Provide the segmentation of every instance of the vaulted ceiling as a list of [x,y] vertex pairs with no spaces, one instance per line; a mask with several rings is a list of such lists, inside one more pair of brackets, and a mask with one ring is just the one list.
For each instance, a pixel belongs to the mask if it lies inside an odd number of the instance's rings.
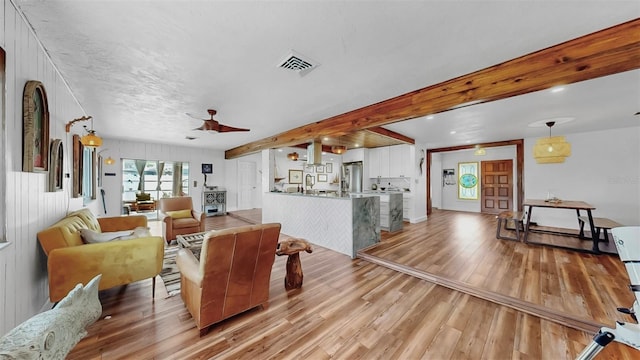
[[[488,102],[509,95],[510,89],[486,86],[492,75],[476,73],[472,81],[486,84],[481,92],[475,85],[455,89],[458,103],[485,102],[452,110],[456,103],[435,101],[434,90],[455,79],[603,29],[637,19],[640,15],[639,1],[514,1],[411,1],[306,1],[302,2],[248,1],[185,2],[181,1],[51,1],[15,0],[85,111],[94,118],[97,132],[107,138],[138,140],[141,134],[154,142],[226,150],[229,158],[264,148],[288,145],[316,136],[328,127],[325,119],[339,119],[340,125],[325,134],[337,142],[336,136],[354,130],[382,125],[381,131],[390,130],[433,148],[538,136],[545,131],[526,125],[551,118],[570,117],[575,120],[557,127],[560,134],[638,125],[640,74],[637,57],[640,34],[636,21],[626,28],[625,45],[600,40],[588,46],[575,45],[570,56],[548,53],[546,58],[526,58],[528,65],[555,58],[560,64],[539,63],[538,72],[502,73],[501,80],[534,84],[532,94],[522,86],[516,86],[516,92],[529,94]],[[203,123],[184,113],[206,117],[209,107],[218,110],[215,118],[226,125],[252,129],[245,133],[217,133],[192,130]],[[589,75],[568,80],[567,83],[593,78],[570,85],[562,93],[542,91],[552,84],[535,82],[542,76],[562,84],[554,69]],[[282,60],[292,53],[318,66],[304,75],[278,67]],[[586,49],[609,48],[596,59]],[[400,107],[392,98],[421,103]],[[615,65],[603,66],[613,57],[623,60]],[[419,94],[409,100],[402,95],[414,92]],[[361,112],[370,104],[375,113]],[[287,132],[297,128],[305,135]],[[485,89],[495,89],[488,97]],[[576,71],[581,62],[586,68]]]

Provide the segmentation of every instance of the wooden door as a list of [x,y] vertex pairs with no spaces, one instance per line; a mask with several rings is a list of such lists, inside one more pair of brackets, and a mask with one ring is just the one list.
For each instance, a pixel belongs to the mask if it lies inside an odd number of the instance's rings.
[[513,165],[512,160],[498,160],[494,161],[481,161],[481,212],[485,213],[496,214],[502,211],[508,211],[513,209]]

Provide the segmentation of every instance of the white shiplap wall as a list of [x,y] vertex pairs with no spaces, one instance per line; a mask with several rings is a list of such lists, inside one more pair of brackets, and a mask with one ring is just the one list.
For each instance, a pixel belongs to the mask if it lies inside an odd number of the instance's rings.
[[25,83],[29,80],[40,80],[47,91],[50,115],[50,137],[63,139],[65,154],[64,173],[70,173],[71,155],[68,136],[64,130],[64,124],[72,119],[84,115],[82,110],[53,66],[28,27],[10,1],[3,0],[0,44],[6,53],[6,64],[5,125],[3,137],[3,145],[5,166],[2,175],[6,183],[5,214],[6,238],[11,244],[0,251],[0,329],[0,336],[18,324],[40,311],[47,302],[48,294],[46,259],[37,241],[36,235],[38,231],[62,217],[69,211],[82,207],[82,199],[70,199],[68,179],[64,185],[65,192],[47,192],[47,174],[22,172],[22,96]]

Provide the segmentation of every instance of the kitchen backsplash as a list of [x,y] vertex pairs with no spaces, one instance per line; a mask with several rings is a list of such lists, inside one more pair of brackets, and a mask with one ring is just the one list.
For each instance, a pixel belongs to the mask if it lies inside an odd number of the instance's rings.
[[407,177],[401,178],[371,178],[370,181],[371,185],[376,184],[379,191],[383,186],[387,191],[387,189],[396,190],[401,190],[408,191],[405,189],[411,189],[411,179]]

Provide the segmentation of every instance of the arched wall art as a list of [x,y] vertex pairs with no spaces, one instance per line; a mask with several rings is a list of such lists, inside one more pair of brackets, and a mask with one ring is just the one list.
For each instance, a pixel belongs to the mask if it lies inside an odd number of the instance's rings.
[[48,102],[45,89],[43,85],[40,81],[30,80],[25,85],[23,96],[23,171],[28,172],[44,172],[48,170],[49,160],[48,154],[49,148],[49,119]]

